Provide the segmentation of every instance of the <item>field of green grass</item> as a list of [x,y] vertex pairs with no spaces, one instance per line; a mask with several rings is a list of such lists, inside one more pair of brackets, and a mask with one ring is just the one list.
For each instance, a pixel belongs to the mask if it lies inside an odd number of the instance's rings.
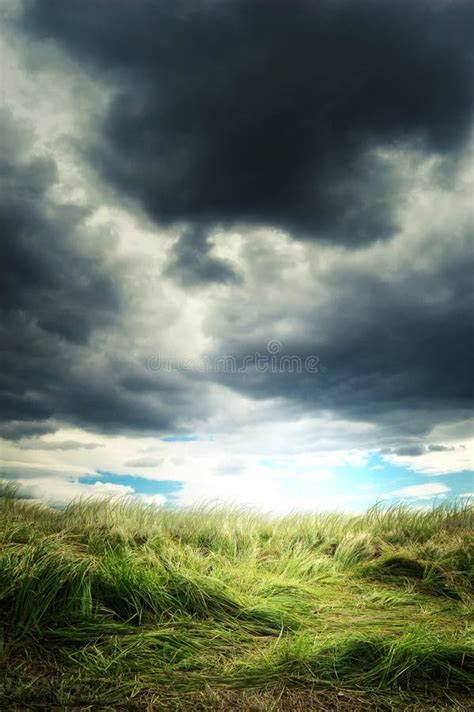
[[379,505],[360,515],[333,513],[295,515],[274,519],[243,510],[206,507],[190,510],[153,509],[120,501],[81,501],[59,511],[17,497],[8,485],[0,493],[0,710],[6,710],[289,710],[474,710],[468,694],[474,671],[473,639],[468,630],[472,608],[474,511],[468,503],[456,503],[422,511],[400,506],[385,509]]

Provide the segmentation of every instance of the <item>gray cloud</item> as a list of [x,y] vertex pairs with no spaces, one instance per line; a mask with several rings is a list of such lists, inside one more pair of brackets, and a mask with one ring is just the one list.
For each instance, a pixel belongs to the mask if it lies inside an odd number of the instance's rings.
[[[119,332],[124,310],[121,283],[123,266],[116,266],[113,255],[116,245],[106,234],[89,229],[84,223],[89,211],[73,205],[59,203],[52,198],[51,189],[58,177],[55,161],[47,156],[33,156],[30,150],[31,129],[17,123],[11,113],[2,114],[2,134],[8,146],[8,152],[0,163],[3,190],[0,199],[1,253],[4,275],[0,286],[1,306],[0,338],[2,343],[0,388],[2,395],[0,435],[16,440],[29,435],[38,435],[54,430],[61,421],[106,432],[131,429],[164,430],[175,424],[178,412],[187,406],[187,395],[180,384],[154,381],[155,399],[148,398],[146,393],[139,393],[129,384],[139,377],[151,380],[146,368],[133,361],[128,354],[127,343],[119,340],[117,354],[105,352],[104,337]],[[167,403],[167,395],[174,392],[173,404]]]
[[448,446],[437,444],[429,444],[427,447],[428,451],[433,452],[442,452],[453,451],[455,448],[452,446]]
[[[267,341],[279,338],[284,346],[280,356],[297,356],[301,364],[316,355],[325,372],[313,373],[304,368],[299,372],[276,368],[261,372],[254,368],[242,373],[220,373],[215,376],[218,381],[255,398],[283,397],[309,410],[334,411],[351,419],[383,422],[397,432],[412,436],[425,435],[436,422],[468,419],[472,402],[471,356],[474,345],[472,323],[473,281],[472,224],[468,214],[472,208],[463,203],[452,209],[452,217],[443,219],[443,224],[421,220],[411,238],[386,246],[385,263],[374,262],[374,253],[367,252],[365,259],[343,255],[324,270],[314,264],[314,276],[286,277],[296,266],[288,262],[269,271],[266,263],[248,270],[247,291],[241,302],[232,294],[224,305],[220,302],[207,320],[207,328],[217,344],[216,357],[234,353],[240,364],[248,354],[268,354]],[[398,272],[391,269],[390,260],[399,259],[404,256]]]
[[[28,33],[30,60],[52,41],[77,62],[77,73],[86,69],[114,96],[103,116],[93,110],[81,156],[107,186],[107,198],[126,196],[144,209],[156,226],[180,228],[181,235],[151,278],[164,283],[162,299],[141,309],[141,282],[128,263],[116,264],[117,247],[108,235],[87,225],[91,210],[53,200],[52,193],[60,178],[55,158],[32,151],[32,130],[4,116],[7,151],[2,161],[1,252],[6,275],[1,284],[3,359],[0,387],[4,404],[0,434],[16,441],[53,431],[62,422],[102,432],[181,432],[196,422],[216,422],[225,397],[215,395],[215,383],[259,402],[273,398],[288,419],[319,412],[378,425],[380,433],[360,439],[399,454],[420,455],[433,424],[468,418],[472,401],[470,358],[472,347],[472,228],[461,207],[448,218],[442,205],[435,220],[421,220],[406,240],[406,211],[421,191],[460,193],[464,179],[460,169],[472,121],[471,3],[461,0],[384,3],[368,0],[183,2],[102,0],[27,0],[17,30]],[[147,370],[144,341],[167,345],[173,309],[163,317],[168,287],[183,290],[190,301],[175,309],[197,315],[212,357],[232,354],[238,361],[257,351],[265,353],[268,339],[281,338],[286,353],[304,360],[316,354],[326,373],[160,373]],[[238,226],[244,247],[235,262],[219,257],[211,237]],[[414,165],[429,159],[436,163],[424,185],[411,175]],[[266,244],[255,226],[278,228]],[[132,308],[121,282],[136,282]],[[280,246],[281,230],[288,233],[287,245],[299,248],[297,256]],[[192,302],[201,285],[209,286],[206,302]],[[136,323],[142,324],[138,345],[132,344]],[[446,446],[428,445],[428,451],[441,451]],[[388,248],[376,262],[378,246]],[[168,243],[156,240],[157,253]]]
[[0,423],[0,437],[11,441],[16,442],[25,437],[36,436],[42,435],[54,432],[56,428],[54,424],[41,421],[12,420],[12,421]]
[[57,179],[56,165],[50,157],[30,157],[28,153],[28,128],[19,128],[11,114],[4,112],[1,117],[2,134],[9,148],[0,165],[2,185],[0,204],[0,221],[2,237],[0,251],[4,273],[0,287],[1,305],[2,376],[0,382],[2,393],[2,420],[38,422],[39,432],[44,432],[43,421],[54,416],[56,400],[71,372],[71,355],[90,341],[93,331],[113,322],[119,308],[120,298],[115,282],[106,267],[106,253],[102,247],[92,244],[82,227],[85,211],[74,206],[55,204],[48,193]]
[[163,462],[163,458],[149,458],[143,457],[141,458],[137,458],[129,460],[125,462],[125,466],[129,467],[138,468],[142,468],[157,467],[161,466]]
[[71,440],[55,441],[49,442],[36,438],[32,440],[21,440],[16,444],[20,449],[25,450],[54,451],[92,450],[102,447],[97,443],[90,443]]
[[401,445],[397,447],[381,450],[381,454],[393,454],[399,456],[419,457],[425,454],[427,450],[424,445],[416,444],[412,444],[408,445]]
[[[474,7],[468,0],[434,3],[429,0],[382,3],[375,0],[280,0],[182,1],[159,0],[100,2],[96,0],[28,0],[21,25],[35,38],[54,40],[117,91],[101,124],[97,140],[91,139],[90,159],[108,181],[138,200],[160,224],[186,223],[210,226],[246,223],[281,227],[302,238],[316,238],[356,246],[392,235],[397,226],[396,203],[403,199],[400,186],[377,149],[409,145],[450,158],[463,147],[472,119],[472,91],[466,90],[472,73],[472,23]],[[199,239],[198,280],[228,277],[228,271],[214,262],[201,265],[208,247]],[[193,246],[186,237],[178,249],[176,270],[183,260],[185,273]]]
[[119,291],[110,274],[101,266],[105,261],[105,253],[100,247],[87,244],[87,235],[79,235],[87,211],[74,205],[55,205],[47,194],[58,179],[56,164],[51,157],[24,157],[22,142],[14,143],[19,134],[13,116],[4,111],[1,117],[2,135],[9,148],[9,154],[1,162],[0,170],[2,191],[0,214],[2,237],[0,252],[4,273],[0,289],[1,304],[7,318],[18,319],[24,318],[32,327],[72,344],[82,344],[88,341],[92,330],[111,321],[119,307]]
[[231,281],[238,281],[238,277],[230,264],[226,260],[211,255],[212,245],[206,231],[198,227],[186,229],[173,248],[167,269],[167,273],[175,278],[182,284],[186,286],[196,286],[212,282],[223,283]]

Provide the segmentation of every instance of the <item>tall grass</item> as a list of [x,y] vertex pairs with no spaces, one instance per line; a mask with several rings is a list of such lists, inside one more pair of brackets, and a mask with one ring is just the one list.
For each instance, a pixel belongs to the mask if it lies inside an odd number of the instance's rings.
[[0,490],[0,645],[3,666],[2,709],[50,708],[86,705],[122,705],[130,709],[180,709],[185,695],[200,709],[262,709],[318,709],[327,709],[349,696],[348,709],[370,709],[370,705],[426,703],[429,687],[439,702],[444,697],[466,709],[466,692],[473,675],[473,646],[468,627],[472,606],[473,560],[473,510],[469,502],[455,502],[419,512],[401,504],[384,509],[380,504],[359,515],[327,513],[270,518],[244,509],[207,506],[185,510],[158,510],[122,500],[78,501],[59,511],[18,498],[9,484]]

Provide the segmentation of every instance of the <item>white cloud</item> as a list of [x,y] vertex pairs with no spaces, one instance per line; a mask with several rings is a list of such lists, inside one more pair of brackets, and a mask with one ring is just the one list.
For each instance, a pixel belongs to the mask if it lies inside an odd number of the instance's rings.
[[14,480],[20,495],[34,501],[43,502],[55,506],[63,506],[79,498],[92,499],[122,498],[128,501],[135,501],[148,506],[161,507],[166,503],[166,497],[161,494],[141,494],[129,485],[109,482],[95,482],[91,484],[85,484],[69,477],[55,475],[39,476],[33,471],[24,473],[25,475]]
[[[474,470],[474,442],[472,435],[474,428],[474,423],[472,419],[466,419],[435,426],[426,437],[426,443],[428,447],[424,453],[418,456],[403,456],[392,454],[384,455],[383,459],[393,465],[408,468],[415,472],[432,476],[440,476],[453,473],[470,471]],[[432,443],[436,444],[437,448],[429,449]]]
[[138,495],[137,497],[140,502],[148,506],[162,507],[166,502],[166,496],[159,494],[153,495]]
[[123,496],[132,494],[136,491],[132,487],[125,485],[102,482],[97,481],[92,485],[87,485],[83,486],[87,492],[87,496],[97,497],[101,498]]
[[130,486],[117,483],[103,482],[98,481],[89,485],[71,479],[54,476],[33,478],[20,478],[15,480],[20,495],[36,501],[42,501],[54,506],[63,506],[76,499],[81,497],[89,499],[124,498],[129,501],[137,501],[146,505],[160,507],[166,503],[166,498],[163,494],[145,495],[138,493]]
[[325,468],[321,468],[314,471],[303,472],[299,475],[299,479],[305,481],[311,481],[326,480],[332,478],[332,472]]
[[426,483],[428,484],[415,485],[409,486],[395,490],[389,494],[402,497],[427,498],[439,495],[443,495],[450,491],[449,487],[442,483]]
[[55,506],[63,506],[75,499],[82,497],[86,498],[103,499],[109,497],[128,497],[134,494],[134,488],[125,485],[97,482],[92,485],[87,485],[74,480],[58,476],[44,476],[34,477],[28,478],[19,478],[15,480],[20,495],[26,497],[40,500]]
[[284,514],[294,511],[311,511],[336,510],[353,511],[365,507],[367,501],[367,494],[338,492],[324,484],[315,488],[293,488],[288,485],[288,481],[279,477],[273,477],[271,473],[260,472],[258,477],[253,473],[232,477],[207,477],[185,483],[184,488],[177,493],[178,505],[189,506],[199,503],[212,502],[228,505],[242,506],[273,514]]
[[[261,421],[257,417],[260,406],[256,405],[247,425],[236,425],[233,431],[222,430],[207,438],[205,429],[200,439],[184,442],[172,442],[149,436],[97,435],[79,429],[61,428],[48,442],[80,441],[90,443],[100,442],[101,448],[66,450],[21,450],[18,444],[4,441],[1,445],[3,475],[22,483],[22,491],[28,495],[51,503],[62,504],[80,496],[130,496],[158,507],[165,503],[160,494],[152,501],[136,493],[118,489],[106,491],[104,482],[100,488],[78,483],[81,475],[89,476],[101,470],[120,475],[134,475],[154,481],[172,480],[184,483],[184,487],[177,495],[178,505],[191,505],[204,500],[234,501],[269,511],[281,512],[297,509],[361,508],[384,496],[366,487],[359,476],[351,491],[341,490],[338,483],[338,469],[365,468],[370,478],[370,451],[357,446],[350,434],[350,424],[342,421],[319,418],[302,418],[292,421],[265,419],[267,404],[261,404]],[[417,498],[445,495],[449,490],[440,482],[398,489],[385,495],[386,498],[399,497]],[[468,453],[468,448],[458,446],[457,450],[428,453],[428,457],[443,459],[457,453]],[[350,447],[343,449],[337,446],[344,436]],[[425,458],[408,458],[416,465]],[[381,479],[385,474],[381,471],[376,473]],[[446,436],[441,442],[452,442]]]
[[429,476],[440,476],[453,473],[470,471],[474,468],[473,451],[473,445],[472,441],[467,440],[450,445],[454,449],[443,451],[428,451],[419,456],[410,456],[388,455],[384,456],[384,460],[393,465],[400,467],[404,467],[421,474]]

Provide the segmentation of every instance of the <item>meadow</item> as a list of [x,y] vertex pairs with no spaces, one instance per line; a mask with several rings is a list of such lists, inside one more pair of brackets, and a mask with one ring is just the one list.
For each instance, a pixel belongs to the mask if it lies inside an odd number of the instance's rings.
[[474,510],[468,501],[441,504],[425,510],[378,505],[361,514],[330,513],[296,514],[276,519],[243,509],[206,506],[186,510],[156,509],[121,500],[82,500],[57,510],[18,497],[9,484],[0,491],[0,710],[6,710],[283,710],[474,710],[469,693],[474,673],[474,647],[469,628],[472,612]]

